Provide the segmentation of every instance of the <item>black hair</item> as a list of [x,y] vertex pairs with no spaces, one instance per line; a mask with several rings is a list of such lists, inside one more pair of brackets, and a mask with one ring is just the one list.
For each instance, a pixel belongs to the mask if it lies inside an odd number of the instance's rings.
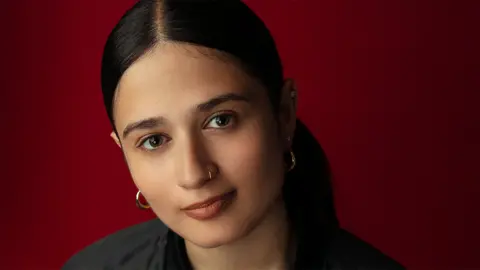
[[[226,54],[236,60],[247,73],[253,76],[265,86],[273,109],[277,111],[280,101],[281,89],[284,81],[282,64],[273,38],[261,19],[246,5],[239,0],[140,0],[122,17],[109,36],[104,49],[101,73],[101,82],[105,107],[114,130],[116,131],[113,115],[113,102],[117,85],[122,75],[133,63],[156,45],[163,42],[176,42],[193,44]],[[286,174],[283,190],[283,194],[288,214],[298,238],[311,238],[311,232],[319,233],[323,242],[327,242],[330,230],[338,227],[338,221],[335,213],[330,171],[324,151],[304,124],[297,120],[292,149],[296,157],[297,165],[292,171]],[[312,248],[305,248],[300,254],[306,255]],[[320,247],[317,246],[314,256],[318,256]]]

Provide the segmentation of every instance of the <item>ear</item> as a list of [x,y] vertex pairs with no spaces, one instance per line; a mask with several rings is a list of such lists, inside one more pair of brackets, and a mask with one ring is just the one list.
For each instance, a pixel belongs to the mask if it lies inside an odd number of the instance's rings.
[[110,136],[115,142],[118,146],[119,147],[121,148],[121,144],[118,137],[115,132],[112,131],[110,135]]
[[[297,95],[297,88],[294,79],[286,79],[281,91],[280,105],[279,109],[281,130],[281,134],[285,140],[285,144],[286,150],[290,149],[294,134],[296,126]],[[290,137],[290,141],[286,140]]]

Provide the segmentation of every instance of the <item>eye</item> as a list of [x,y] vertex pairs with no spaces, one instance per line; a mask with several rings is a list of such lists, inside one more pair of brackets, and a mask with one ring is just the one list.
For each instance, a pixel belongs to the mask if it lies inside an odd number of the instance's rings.
[[230,125],[231,125],[232,122],[234,117],[232,114],[228,113],[223,113],[215,116],[210,119],[205,126],[205,128],[224,128]]
[[142,140],[139,147],[141,147],[145,149],[146,150],[150,151],[154,150],[158,148],[167,142],[168,142],[168,138],[162,135],[158,134],[156,135],[152,135]]

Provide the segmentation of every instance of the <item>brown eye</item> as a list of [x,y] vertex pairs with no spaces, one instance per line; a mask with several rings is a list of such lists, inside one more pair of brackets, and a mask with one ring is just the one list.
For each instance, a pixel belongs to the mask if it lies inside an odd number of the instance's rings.
[[166,136],[158,135],[153,135],[148,137],[141,143],[141,147],[142,147],[147,150],[151,151],[156,149],[166,142],[168,140],[164,137]]
[[228,114],[220,114],[210,119],[210,120],[206,126],[206,127],[211,128],[223,128],[227,126],[231,123],[233,116],[234,115]]

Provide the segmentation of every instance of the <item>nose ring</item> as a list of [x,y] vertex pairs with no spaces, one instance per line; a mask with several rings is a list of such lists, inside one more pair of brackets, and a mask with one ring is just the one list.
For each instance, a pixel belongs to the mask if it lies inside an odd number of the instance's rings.
[[217,167],[212,165],[213,166],[210,166],[207,168],[209,176],[210,181],[211,180],[216,176],[218,172],[218,168]]

